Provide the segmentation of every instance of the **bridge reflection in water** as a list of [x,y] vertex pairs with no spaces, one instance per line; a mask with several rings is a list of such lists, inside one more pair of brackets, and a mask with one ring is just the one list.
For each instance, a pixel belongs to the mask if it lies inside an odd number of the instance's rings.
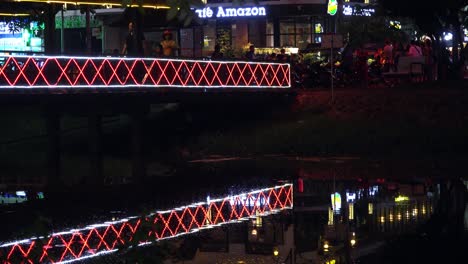
[[283,184],[285,185],[271,187],[217,199],[209,199],[205,202],[196,203],[168,210],[155,212],[143,217],[136,216],[109,222],[93,224],[80,229],[74,229],[54,233],[46,237],[38,237],[0,244],[0,262],[5,263],[68,263],[118,251],[119,249],[135,245],[143,245],[192,233],[205,229],[246,220],[260,216],[270,215],[293,207],[293,184]]

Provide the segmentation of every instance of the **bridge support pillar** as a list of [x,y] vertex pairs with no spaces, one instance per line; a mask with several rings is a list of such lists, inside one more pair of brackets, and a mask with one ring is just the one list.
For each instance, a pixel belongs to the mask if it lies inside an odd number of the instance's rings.
[[88,117],[88,136],[89,162],[90,170],[85,182],[90,185],[104,185],[103,164],[102,137],[102,116],[98,113],[90,113]]
[[47,172],[46,185],[53,188],[62,184],[61,174],[60,173],[61,169],[60,148],[60,115],[58,111],[54,108],[48,107],[45,111],[46,126],[48,143],[47,146]]
[[144,180],[146,172],[146,168],[143,145],[145,140],[144,137],[144,125],[149,108],[149,105],[135,105],[130,112],[131,120],[131,143],[132,165],[132,181],[136,183],[140,183]]

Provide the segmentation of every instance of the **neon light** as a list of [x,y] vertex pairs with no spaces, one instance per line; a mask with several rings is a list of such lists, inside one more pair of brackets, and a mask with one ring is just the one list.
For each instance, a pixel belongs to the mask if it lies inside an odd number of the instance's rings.
[[[216,16],[217,18],[234,17],[249,17],[262,16],[266,16],[266,11],[265,7],[250,7],[228,8],[224,8],[221,6],[217,7]],[[206,7],[202,9],[196,9],[195,11],[199,18],[212,18],[214,14],[214,10],[210,7]]]
[[49,56],[6,56],[0,58],[0,88],[18,88],[22,89],[31,88],[116,88],[156,88],[160,87],[181,88],[290,88],[290,64],[237,61],[209,61],[170,59],[140,58],[87,57]]
[[[75,229],[54,233],[46,237],[44,245],[36,242],[37,238],[33,238],[12,242],[0,244],[0,263],[12,263],[11,260],[29,263],[68,263],[117,251],[120,247],[129,245],[137,232],[147,232],[140,228],[144,222],[151,225],[150,231],[145,233],[147,241],[135,241],[140,247],[154,242],[194,233],[206,229],[247,220],[253,217],[271,215],[287,209],[291,209],[293,205],[292,183],[279,186],[272,187],[216,199],[209,199],[205,202],[201,202],[175,208],[170,210],[156,211],[144,217],[140,218],[134,216],[119,220],[95,224],[79,229]],[[36,247],[41,247],[38,255]],[[236,203],[231,204],[232,198]]]

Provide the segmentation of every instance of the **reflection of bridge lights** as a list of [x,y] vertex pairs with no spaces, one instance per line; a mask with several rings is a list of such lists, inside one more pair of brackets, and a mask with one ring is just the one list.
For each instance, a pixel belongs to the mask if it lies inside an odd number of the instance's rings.
[[[292,184],[285,185],[262,189],[243,194],[247,197],[253,197],[257,200],[261,200],[260,197],[268,197],[270,202],[260,207],[250,208],[249,204],[238,204],[238,206],[231,206],[229,202],[231,198],[241,201],[240,197],[232,196],[216,199],[209,199],[210,204],[203,202],[163,211],[156,211],[144,217],[129,217],[120,220],[94,224],[80,229],[75,229],[54,233],[46,237],[34,238],[0,244],[0,263],[9,263],[13,260],[23,263],[68,263],[114,252],[121,248],[128,247],[135,235],[144,235],[143,241],[139,241],[139,246],[147,245],[159,241],[194,233],[204,229],[217,227],[226,224],[249,220],[253,217],[260,215],[264,216],[276,213],[293,207]],[[148,234],[140,226],[151,226],[151,230]],[[36,242],[37,239],[45,239],[45,245]]]
[[356,242],[356,240],[355,239],[351,239],[350,242],[351,246],[355,246]]
[[383,216],[380,217],[380,222],[383,223],[385,222],[385,217]]
[[369,203],[368,206],[368,214],[371,215],[373,214],[373,203]]
[[402,215],[399,213],[397,216],[398,221],[400,221],[402,219]]
[[406,211],[405,214],[406,219],[409,219],[410,215],[409,211]]
[[415,207],[412,211],[412,216],[417,216],[418,214],[418,209],[416,208]]
[[422,214],[425,215],[426,213],[426,208],[424,204],[422,207]]
[[389,217],[390,222],[393,222],[393,214],[390,214]]

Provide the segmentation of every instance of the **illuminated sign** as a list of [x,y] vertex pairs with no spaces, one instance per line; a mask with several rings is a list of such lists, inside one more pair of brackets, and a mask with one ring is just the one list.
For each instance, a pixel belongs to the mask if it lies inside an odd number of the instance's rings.
[[337,0],[329,0],[327,8],[327,13],[333,16],[334,15],[337,13],[338,8],[338,4]]
[[354,6],[348,5],[344,5],[343,8],[343,15],[348,16],[371,16],[375,13],[375,9],[373,8],[368,8],[362,7],[358,5]]
[[199,18],[210,18],[214,17],[218,18],[225,17],[249,17],[262,16],[266,16],[266,11],[265,7],[248,7],[228,8],[224,8],[220,6],[216,8],[206,7],[202,9],[196,9],[195,11]]
[[333,193],[335,194],[331,194],[331,197],[332,207],[334,211],[339,211],[341,208],[341,195],[337,192]]
[[15,25],[13,22],[0,22],[0,50],[5,51],[23,51],[42,52],[44,51],[43,42],[43,36],[44,24],[36,22],[31,22],[20,27]]

